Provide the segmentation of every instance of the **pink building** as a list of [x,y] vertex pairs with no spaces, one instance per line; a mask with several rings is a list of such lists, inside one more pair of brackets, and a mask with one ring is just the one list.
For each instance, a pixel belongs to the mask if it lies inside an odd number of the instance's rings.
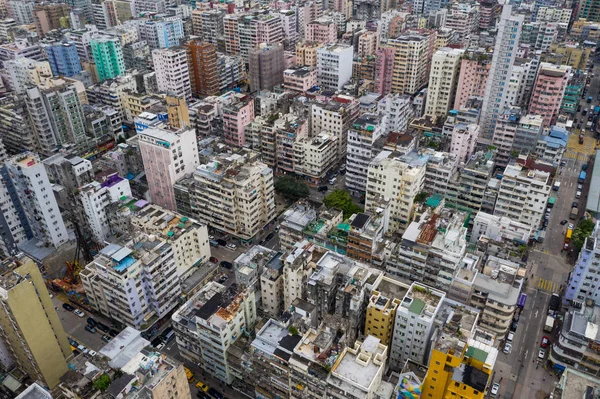
[[568,80],[571,67],[564,65],[559,66],[549,63],[541,63],[539,68],[537,77],[532,92],[529,107],[529,113],[540,115],[543,119],[543,126],[546,127],[555,123],[557,119],[558,114],[563,98]]
[[245,136],[244,129],[246,125],[253,121],[255,116],[254,111],[254,98],[240,93],[230,92],[222,96],[227,103],[223,105],[223,127],[225,139],[227,143],[241,147],[245,145]]
[[461,64],[456,96],[455,95],[454,109],[458,110],[465,106],[470,96],[484,97],[485,90],[491,65],[490,60],[492,55],[489,55],[489,60],[487,53],[464,53],[468,58],[462,59]]
[[382,46],[376,51],[375,74],[375,92],[381,95],[386,95],[392,92],[392,82],[395,54],[395,48],[386,46]]
[[195,129],[187,127],[177,131],[173,131],[160,128],[149,128],[138,134],[140,150],[148,184],[150,197],[152,202],[170,210],[176,211],[176,204],[173,186],[177,180],[194,171],[199,163],[199,159]]
[[316,20],[306,25],[305,40],[317,42],[322,44],[331,43],[335,43],[337,40],[337,28],[336,24],[332,21],[328,20]]
[[300,92],[304,92],[317,85],[317,75],[316,70],[312,67],[301,67],[297,68],[292,68],[284,70],[284,86],[286,90],[291,90]]

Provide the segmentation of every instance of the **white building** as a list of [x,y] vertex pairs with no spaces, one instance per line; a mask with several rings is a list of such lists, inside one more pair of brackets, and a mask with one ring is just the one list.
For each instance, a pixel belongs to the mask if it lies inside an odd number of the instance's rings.
[[377,150],[375,146],[376,141],[384,135],[385,124],[386,117],[379,114],[364,114],[353,122],[348,134],[347,154],[346,162],[347,166],[346,186],[350,190],[357,192],[367,192],[367,177],[370,164],[377,154]]
[[177,180],[194,171],[199,162],[196,134],[195,129],[187,127],[174,132],[162,129],[150,128],[138,133],[140,150],[142,157],[150,194],[152,202],[171,210],[176,210],[176,205],[173,186]]
[[464,52],[462,49],[453,49],[444,47],[435,52],[432,58],[431,65],[431,71],[429,77],[428,93],[425,111],[426,115],[438,115],[445,116],[453,105],[457,87],[461,58]]
[[379,153],[368,166],[365,201],[365,205],[368,209],[381,196],[390,199],[390,231],[403,231],[412,220],[414,209],[414,197],[422,191],[425,182],[426,158],[421,158],[415,152],[400,156],[393,152],[385,150]]
[[414,281],[396,311],[394,331],[390,354],[390,367],[394,370],[401,370],[405,362],[410,359],[421,364],[427,364],[429,353],[429,343],[437,314],[446,296],[445,293]]
[[176,96],[184,97],[186,100],[190,100],[192,96],[191,86],[188,63],[187,53],[185,48],[167,48],[165,49],[157,49],[152,51],[152,59],[155,70],[158,90],[165,93],[172,93]]
[[520,165],[508,165],[504,171],[499,190],[495,208],[494,215],[499,216],[506,216],[515,221],[521,222],[531,227],[534,233],[540,226],[543,219],[547,202],[550,194],[551,184],[551,177],[549,172],[537,170],[529,170],[525,169]]
[[596,224],[594,231],[585,241],[574,269],[570,276],[565,295],[565,299],[569,301],[575,308],[580,309],[585,307],[586,301],[590,300],[595,302],[599,301],[600,287],[596,279],[600,270],[598,259],[600,255],[600,239],[599,241],[600,229],[599,224]]
[[337,156],[338,160],[342,158],[346,155],[348,138],[348,130],[359,113],[359,102],[353,97],[340,95],[333,98],[329,102],[311,104],[310,111],[311,115],[310,119],[310,130],[312,137],[323,131],[332,134],[337,137],[338,151]]
[[58,247],[68,241],[69,237],[49,179],[44,165],[39,161],[39,157],[32,153],[23,153],[8,160],[5,165],[12,184],[33,235],[41,243]]
[[169,242],[155,236],[137,236],[134,248],[111,244],[101,250],[94,260],[86,266],[80,275],[90,305],[105,317],[112,318],[124,324],[140,330],[145,330],[169,313],[178,305],[181,293],[181,287],[177,273],[173,248]]
[[296,161],[294,164],[294,172],[299,175],[304,177],[314,184],[322,183],[325,177],[329,171],[337,161],[338,148],[337,137],[326,132],[322,132],[315,136],[310,138],[303,138],[295,141],[293,146],[294,148],[294,157]]
[[130,220],[133,227],[149,235],[156,235],[162,238],[168,238],[170,244],[173,249],[177,270],[177,274],[182,281],[191,275],[199,266],[208,261],[211,255],[209,240],[208,227],[204,224],[192,219],[154,204],[149,204],[140,211],[132,215]]
[[435,151],[430,152],[426,166],[424,189],[425,192],[433,194],[435,193],[445,195],[447,191],[452,179],[457,173],[459,163],[454,155],[445,152]]
[[317,81],[319,86],[323,89],[336,91],[341,89],[352,77],[353,53],[353,46],[342,44],[335,44],[317,49]]
[[511,15],[512,6],[506,3],[503,7],[502,14],[498,26],[492,64],[487,81],[481,116],[481,140],[489,144],[491,141],[497,119],[507,105],[506,90],[510,79],[512,75],[512,68],[514,64],[522,26],[524,19],[523,15]]
[[386,134],[392,132],[406,132],[410,122],[413,118],[413,112],[411,96],[402,94],[393,93],[387,95],[378,102],[378,111],[379,113],[387,116],[385,131]]
[[38,61],[27,58],[20,58],[4,62],[4,64],[8,77],[8,87],[15,92],[20,94],[25,92],[25,90],[31,86],[41,85],[43,77],[51,77],[52,73],[50,65],[47,61]]
[[124,196],[131,196],[131,190],[128,180],[120,177],[116,174],[112,174],[105,182],[101,183],[95,181],[85,185],[79,189],[79,198],[82,204],[87,223],[97,243],[103,243],[110,233],[110,227],[107,212],[108,205],[117,201]]
[[475,217],[473,223],[473,228],[471,233],[470,242],[475,243],[482,237],[487,237],[496,241],[513,241],[528,242],[532,232],[532,228],[528,225],[508,218],[490,214],[480,211]]
[[175,312],[172,317],[172,326],[176,334],[179,351],[183,358],[194,364],[198,364],[200,368],[226,384],[232,384],[234,377],[230,371],[227,359],[227,350],[234,341],[247,331],[252,331],[256,320],[256,305],[253,291],[236,291],[236,286],[226,287],[215,282],[211,282],[206,285]]
[[253,153],[245,156],[222,154],[206,164],[198,166],[194,173],[193,206],[196,210],[195,217],[214,228],[228,233],[245,240],[250,240],[270,222],[275,216],[273,170],[258,160],[258,153]]
[[453,128],[450,149],[450,153],[455,156],[459,163],[464,163],[466,164],[474,152],[480,130],[478,125],[474,124],[457,123]]

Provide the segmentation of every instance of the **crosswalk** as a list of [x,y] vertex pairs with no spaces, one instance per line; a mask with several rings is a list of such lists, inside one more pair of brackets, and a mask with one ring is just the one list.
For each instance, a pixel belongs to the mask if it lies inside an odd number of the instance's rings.
[[564,159],[565,158],[574,159],[580,161],[587,162],[589,158],[589,155],[576,152],[568,151],[563,154]]
[[537,288],[551,293],[558,292],[560,288],[560,284],[558,284],[550,280],[547,280],[542,278],[538,278]]

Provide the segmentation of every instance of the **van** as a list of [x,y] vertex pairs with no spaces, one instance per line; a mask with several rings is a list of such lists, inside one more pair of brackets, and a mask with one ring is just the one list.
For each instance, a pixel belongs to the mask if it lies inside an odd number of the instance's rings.
[[581,195],[581,191],[577,191],[576,194],[576,199],[580,199]]
[[514,338],[514,331],[513,333],[512,331],[508,333],[506,339],[508,342],[512,342]]

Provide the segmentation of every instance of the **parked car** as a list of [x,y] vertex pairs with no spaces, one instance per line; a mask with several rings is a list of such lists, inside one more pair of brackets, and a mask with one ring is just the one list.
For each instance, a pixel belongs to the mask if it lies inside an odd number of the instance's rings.
[[563,248],[563,250],[567,250],[569,249],[569,245],[568,243],[564,243]]
[[227,245],[227,241],[223,239],[218,239],[216,240],[218,244],[218,245],[222,246],[226,246]]
[[86,324],[85,329],[87,331],[91,333],[95,333],[97,332],[96,328]]
[[101,336],[102,341],[103,341],[107,343],[111,341],[112,339],[113,338],[108,335],[105,334]]
[[337,179],[336,177],[332,177],[329,181],[330,186],[331,185],[334,185],[336,183]]
[[109,333],[110,329],[110,328],[102,323],[98,322],[97,323],[96,328],[97,328],[105,333]]
[[573,229],[574,227],[575,226],[571,223],[568,224],[568,229]]
[[272,232],[268,234],[265,239],[265,242],[267,242],[273,238],[275,234]]
[[223,284],[224,282],[228,280],[228,276],[226,275],[224,275],[220,277],[218,281],[219,283]]
[[538,354],[538,358],[543,359],[545,358],[546,353],[544,349],[539,349]]
[[578,184],[577,188],[578,190],[582,190],[583,186],[582,184]]
[[202,391],[197,391],[197,398],[202,399],[210,399],[210,396],[209,396]]
[[162,339],[159,337],[154,338],[151,342],[151,345],[154,347],[158,347],[158,345],[160,345],[162,343]]
[[512,344],[511,343],[507,343],[504,345],[503,352],[507,354],[511,353],[512,348]]
[[91,317],[88,317],[87,322],[87,324],[91,325],[91,326],[95,327],[97,324],[96,320]]
[[518,322],[520,317],[520,316],[519,314],[515,314],[514,318],[512,319],[516,322]]
[[218,264],[219,262],[218,258],[214,257],[211,256],[209,259],[209,261],[213,263]]
[[79,309],[75,309],[74,312],[74,314],[81,318],[85,317],[85,313]]
[[576,194],[576,199],[580,199],[581,197],[581,191],[577,191]]
[[88,349],[88,353],[86,353],[90,356],[88,357],[93,357],[97,355],[97,352],[94,351],[90,349]]
[[75,310],[75,309],[72,305],[65,303],[61,306],[66,310],[68,311],[72,311],[71,312]]
[[542,348],[546,348],[549,344],[550,342],[548,337],[547,336],[543,336],[541,342],[541,346]]
[[214,247],[218,247],[219,245],[219,243],[215,240],[209,240],[209,242],[210,246]]
[[564,224],[568,223],[568,220],[563,220],[559,223],[562,225],[566,225]]
[[116,337],[119,333],[120,332],[113,329],[110,329],[109,334],[112,337]]
[[576,201],[575,200],[572,204],[572,208],[577,208],[578,206],[578,202]]
[[328,191],[328,186],[324,185],[323,186],[319,186],[318,189],[319,192],[324,192]]
[[491,388],[490,393],[492,395],[497,395],[499,391],[500,387],[499,383],[494,383]]
[[231,269],[233,268],[233,264],[231,262],[225,261],[221,261],[220,265],[222,265],[220,266],[227,269]]
[[511,324],[510,329],[511,331],[516,332],[516,331],[518,327],[518,322],[514,321]]
[[224,399],[223,394],[220,393],[220,392],[213,388],[210,388],[207,393],[211,396],[216,399]]
[[237,246],[236,245],[232,243],[228,243],[226,246],[226,248],[232,250],[232,251],[237,249]]
[[512,342],[514,338],[514,332],[509,332],[507,335],[506,340],[510,342]]
[[68,337],[68,340],[71,345],[75,347],[76,347],[80,344],[78,342],[73,339]]

